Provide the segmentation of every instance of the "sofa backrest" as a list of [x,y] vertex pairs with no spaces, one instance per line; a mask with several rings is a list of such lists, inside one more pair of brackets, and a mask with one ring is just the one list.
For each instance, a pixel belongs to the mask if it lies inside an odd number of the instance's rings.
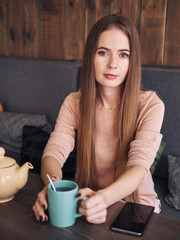
[[167,159],[167,155],[180,155],[180,68],[162,67],[152,67],[142,66],[142,82],[145,88],[155,90],[160,98],[162,99],[165,105],[165,114],[161,132],[163,135],[162,141],[166,142],[166,146],[164,151],[155,171],[154,175],[163,178],[167,178],[168,174]]
[[4,105],[6,111],[18,112],[19,113],[32,113],[45,114],[52,125],[54,126],[60,107],[65,97],[71,92],[77,90],[78,83],[79,79],[79,70],[80,62],[74,61],[55,61],[27,59],[15,59],[3,57],[0,57],[0,100]]

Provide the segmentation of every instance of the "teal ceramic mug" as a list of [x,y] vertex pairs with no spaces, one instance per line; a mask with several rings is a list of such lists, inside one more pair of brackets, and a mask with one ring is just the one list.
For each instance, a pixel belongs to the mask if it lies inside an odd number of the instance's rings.
[[77,210],[77,204],[78,200],[84,200],[88,198],[86,197],[79,199],[75,198],[78,191],[78,186],[75,182],[67,180],[61,180],[59,181],[55,181],[54,184],[56,190],[55,192],[50,184],[48,186],[48,210],[49,214],[50,222],[53,226],[60,227],[66,227],[70,226],[74,224],[76,220],[76,218],[82,216],[82,214],[78,213]]

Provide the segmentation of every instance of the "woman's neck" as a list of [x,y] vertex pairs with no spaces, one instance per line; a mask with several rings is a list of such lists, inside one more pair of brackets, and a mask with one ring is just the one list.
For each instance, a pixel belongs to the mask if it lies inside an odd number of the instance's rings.
[[99,86],[98,89],[100,98],[99,101],[101,106],[102,104],[102,107],[108,110],[111,110],[116,109],[120,102],[120,96],[121,90],[120,86],[119,88],[112,88]]

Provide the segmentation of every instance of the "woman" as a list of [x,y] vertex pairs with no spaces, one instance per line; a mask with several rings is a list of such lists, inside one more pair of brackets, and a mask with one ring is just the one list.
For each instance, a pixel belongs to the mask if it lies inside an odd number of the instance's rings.
[[[105,16],[94,25],[89,34],[86,43],[82,67],[81,86],[79,91],[71,94],[66,98],[60,110],[54,132],[53,132],[43,153],[41,175],[45,185],[49,184],[45,173],[49,173],[54,180],[62,179],[62,167],[69,154],[74,149],[74,141],[77,129],[78,143],[78,154],[76,176],[75,180],[81,188],[78,193],[78,197],[88,196],[88,200],[83,200],[78,211],[85,215],[88,222],[95,223],[102,223],[106,220],[107,208],[118,201],[123,200],[132,201],[154,206],[156,212],[160,212],[160,203],[155,192],[150,170],[152,164],[161,141],[162,137],[160,131],[164,114],[164,105],[154,91],[145,91],[141,89],[141,84],[140,51],[138,34],[135,28],[127,18],[121,14]],[[44,212],[48,207],[46,199],[47,186],[39,193],[38,198],[33,208],[37,220],[43,221],[47,221],[47,216]]]

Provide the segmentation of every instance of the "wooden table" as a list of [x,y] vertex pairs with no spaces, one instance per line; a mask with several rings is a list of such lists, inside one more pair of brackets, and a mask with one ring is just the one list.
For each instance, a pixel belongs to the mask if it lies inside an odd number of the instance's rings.
[[[111,223],[114,217],[122,207],[122,203],[118,203],[112,206],[108,210],[108,214],[106,223],[98,225],[87,223],[84,217],[78,218],[76,222],[73,226],[66,228],[58,228],[51,226],[49,222],[43,223],[38,222],[35,218],[32,208],[36,198],[37,194],[42,188],[43,185],[41,181],[40,176],[29,172],[29,178],[27,183],[25,187],[18,192],[13,200],[7,203],[0,204],[0,239],[3,240],[21,239],[32,240],[44,240],[49,239],[47,240],[61,239],[66,240],[71,239],[75,240],[92,239],[104,240],[115,239],[138,239],[137,237],[126,235],[119,233],[113,232],[107,228]],[[180,221],[170,218],[166,216],[160,215],[154,213],[148,225],[144,234],[140,239],[146,239],[150,240],[154,239],[159,240],[171,240],[180,239]]]

